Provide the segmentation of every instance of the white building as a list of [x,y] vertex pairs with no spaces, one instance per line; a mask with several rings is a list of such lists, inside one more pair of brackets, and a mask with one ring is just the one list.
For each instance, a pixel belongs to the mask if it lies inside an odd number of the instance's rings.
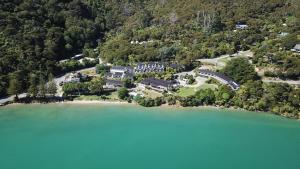
[[294,48],[293,47],[292,51],[300,53],[300,44],[296,44]]

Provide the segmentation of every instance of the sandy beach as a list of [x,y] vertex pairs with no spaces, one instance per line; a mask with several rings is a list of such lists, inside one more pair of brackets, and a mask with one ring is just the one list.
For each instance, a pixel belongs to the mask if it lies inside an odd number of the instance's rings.
[[119,101],[103,100],[75,100],[73,101],[68,101],[60,102],[58,103],[69,104],[132,104],[124,101]]

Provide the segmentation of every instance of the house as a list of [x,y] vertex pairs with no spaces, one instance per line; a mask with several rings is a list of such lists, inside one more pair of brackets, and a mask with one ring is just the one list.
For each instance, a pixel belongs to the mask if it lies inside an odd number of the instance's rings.
[[112,68],[111,66],[110,72],[106,74],[106,77],[112,79],[124,79],[126,78],[133,79],[134,75],[134,71],[132,67],[118,66],[113,66]]
[[62,85],[66,83],[76,83],[89,80],[90,77],[88,75],[80,73],[81,72],[76,73],[72,73],[66,76],[64,80],[59,84]]
[[140,73],[155,73],[164,72],[166,67],[164,63],[156,62],[149,62],[147,63],[138,63],[134,69],[135,73],[139,74]]
[[154,90],[162,92],[165,91],[171,90],[177,87],[178,87],[178,83],[175,81],[169,81],[160,79],[152,78],[147,78],[143,80],[139,83],[139,87],[144,89],[146,88],[150,88]]
[[209,77],[213,78],[217,80],[223,84],[227,85],[232,88],[230,89],[237,90],[238,90],[240,86],[239,84],[229,77],[221,73],[212,71],[210,70],[204,69],[200,69],[199,72],[200,76],[205,77]]
[[248,25],[244,24],[242,24],[238,23],[237,25],[236,23],[236,27],[237,31],[239,29],[247,29],[248,27]]
[[70,58],[73,59],[78,60],[84,57],[84,55],[82,54],[78,54]]
[[105,89],[118,89],[124,87],[124,85],[122,81],[118,80],[106,79],[105,81],[105,85],[102,87]]
[[290,34],[287,32],[282,32],[278,34],[279,39],[280,37],[284,37]]
[[296,44],[294,48],[293,47],[292,51],[300,53],[300,44]]

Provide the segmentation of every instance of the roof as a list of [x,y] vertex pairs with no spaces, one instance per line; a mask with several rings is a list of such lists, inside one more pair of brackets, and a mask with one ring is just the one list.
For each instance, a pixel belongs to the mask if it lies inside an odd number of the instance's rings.
[[123,86],[123,82],[119,80],[115,80],[108,79],[104,80],[106,81],[106,84],[118,86]]
[[160,62],[150,62],[146,63],[138,63],[135,68],[135,72],[138,73],[156,72],[163,72],[165,69],[165,64]]
[[236,28],[242,28],[240,29],[248,28],[248,25],[246,24],[236,24]]
[[159,86],[168,87],[172,85],[173,83],[173,81],[168,81],[160,79],[152,78],[147,78],[143,80],[142,79],[141,83],[147,85],[149,85],[155,87]]
[[180,65],[175,63],[172,63],[168,66],[174,69],[176,69],[180,68]]
[[83,57],[83,54],[78,54],[72,57],[70,58],[73,59],[79,59]]
[[300,44],[296,44],[294,48],[292,49],[299,50],[300,50]]
[[134,69],[132,67],[120,66],[114,66],[112,67],[111,68],[111,69],[123,71],[132,70]]
[[235,89],[239,87],[240,85],[232,79],[229,77],[221,73],[212,71],[207,69],[201,69],[200,68],[199,73],[203,74],[207,74],[210,75],[215,76],[224,80],[231,86]]

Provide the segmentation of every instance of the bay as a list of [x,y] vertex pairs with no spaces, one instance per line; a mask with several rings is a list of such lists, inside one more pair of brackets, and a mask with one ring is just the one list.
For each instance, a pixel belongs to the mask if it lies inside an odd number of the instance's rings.
[[144,169],[261,169],[299,169],[300,163],[299,155],[300,149],[300,122],[265,113],[252,112],[206,108],[145,108],[136,106],[124,105],[64,104],[50,104],[48,105],[12,105],[0,108],[0,169],[7,169]]

